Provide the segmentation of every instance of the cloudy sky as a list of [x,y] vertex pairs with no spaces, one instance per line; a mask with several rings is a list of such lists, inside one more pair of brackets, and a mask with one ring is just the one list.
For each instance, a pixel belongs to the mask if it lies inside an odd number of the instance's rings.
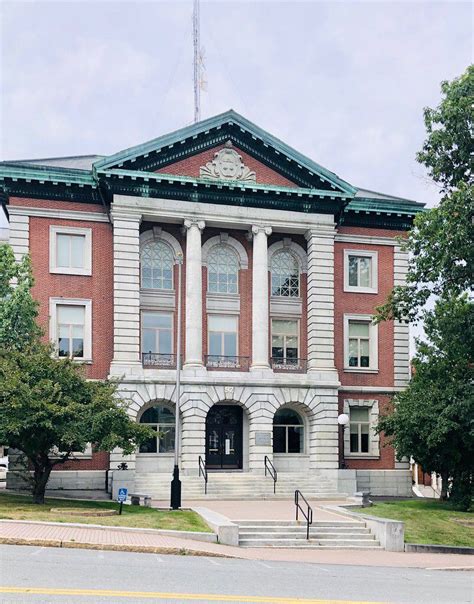
[[[202,93],[202,117],[208,117],[231,107],[353,184],[435,204],[438,193],[414,158],[424,139],[422,108],[439,103],[439,81],[458,76],[472,60],[472,5],[468,2],[357,2],[249,2],[201,2],[201,36],[208,89]],[[87,2],[2,0],[1,5],[1,90],[0,156],[1,160],[88,154],[110,154],[193,122],[192,71],[192,1]]]

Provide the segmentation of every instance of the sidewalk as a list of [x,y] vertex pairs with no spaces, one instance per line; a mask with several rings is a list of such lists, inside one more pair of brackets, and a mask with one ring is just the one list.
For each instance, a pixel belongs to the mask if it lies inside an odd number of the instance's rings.
[[66,526],[61,524],[23,523],[16,521],[1,521],[0,526],[0,543],[11,544],[101,549],[169,554],[187,554],[207,556],[220,556],[269,561],[297,561],[309,563],[364,566],[428,568],[474,568],[474,559],[466,555],[403,553],[374,550],[363,551],[335,550],[299,550],[260,548],[240,548],[196,541],[131,530],[125,531],[112,527],[106,530],[89,527]]

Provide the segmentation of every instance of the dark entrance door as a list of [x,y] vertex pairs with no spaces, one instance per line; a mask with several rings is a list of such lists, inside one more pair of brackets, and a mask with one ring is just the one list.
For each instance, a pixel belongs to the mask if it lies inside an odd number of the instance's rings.
[[206,421],[206,464],[209,469],[242,469],[242,431],[243,417],[242,408],[236,405],[214,405],[208,413]]

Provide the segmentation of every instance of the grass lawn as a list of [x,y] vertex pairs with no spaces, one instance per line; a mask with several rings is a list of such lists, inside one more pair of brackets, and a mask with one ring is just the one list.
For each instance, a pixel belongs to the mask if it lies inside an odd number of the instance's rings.
[[[68,509],[78,510],[79,508],[91,510],[118,509],[118,504],[110,501],[87,501],[52,499],[45,499],[45,505],[33,505],[31,496],[0,493],[0,519],[31,520],[62,522],[71,522],[85,524],[97,524],[111,526],[124,526],[128,527],[176,530],[203,532],[212,532],[199,515],[191,511],[161,511],[141,506],[124,505],[122,515],[108,516],[80,516],[68,514]],[[51,512],[51,508],[59,508],[65,511]]]
[[379,502],[369,508],[359,509],[351,508],[355,511],[389,519],[405,521],[405,541],[409,543],[436,544],[474,547],[474,513],[454,511],[448,503],[436,501],[428,501],[418,499],[405,501]]

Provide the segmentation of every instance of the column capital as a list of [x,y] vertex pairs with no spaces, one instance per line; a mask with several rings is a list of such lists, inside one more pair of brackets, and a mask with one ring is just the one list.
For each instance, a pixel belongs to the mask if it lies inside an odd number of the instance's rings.
[[271,235],[272,233],[272,228],[271,226],[259,225],[252,225],[251,230],[252,234],[255,235],[262,232],[267,236]]
[[193,226],[197,226],[197,227],[200,231],[204,230],[205,226],[205,222],[204,220],[188,218],[184,220],[184,224],[183,225],[185,230],[189,229]]

